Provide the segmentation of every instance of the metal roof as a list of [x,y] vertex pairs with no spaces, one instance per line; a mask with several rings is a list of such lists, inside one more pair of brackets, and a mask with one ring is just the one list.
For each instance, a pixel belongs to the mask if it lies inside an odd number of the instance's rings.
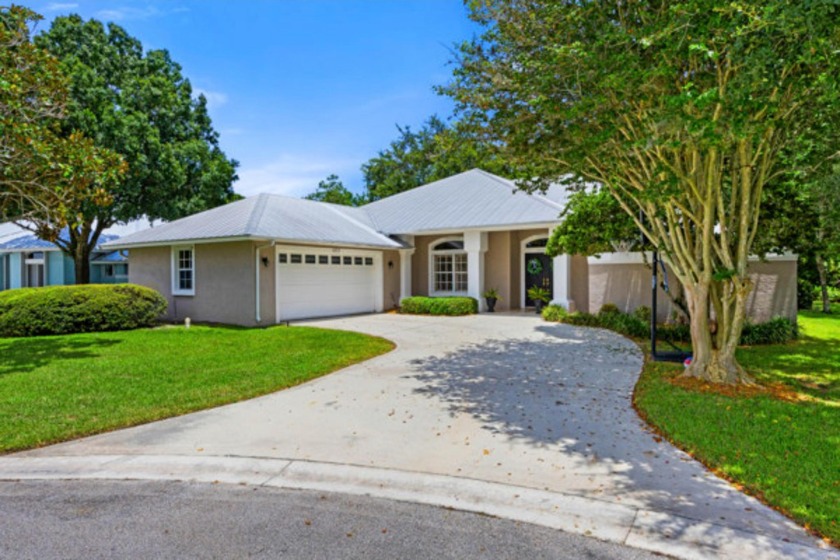
[[167,244],[172,242],[240,238],[270,239],[329,244],[342,244],[389,248],[400,248],[401,244],[374,230],[366,214],[362,210],[308,200],[269,194],[261,194],[129,235],[107,245],[108,249],[145,245]]
[[400,249],[404,244],[388,236],[394,235],[488,227],[520,227],[557,222],[566,202],[566,190],[559,186],[553,186],[544,194],[529,194],[519,190],[515,182],[475,169],[356,208],[272,194],[261,194],[123,237],[105,245],[105,249],[126,248],[145,245],[163,245],[188,241],[204,241],[247,238],[323,244],[340,244]]
[[[0,224],[0,253],[13,252],[38,251],[60,251],[59,247],[52,243],[39,238],[33,233],[13,223],[12,222]],[[104,243],[115,240],[119,237],[109,229],[100,235],[98,246]],[[61,233],[61,238],[67,241],[68,235],[66,227]]]
[[565,188],[555,185],[544,195],[527,193],[518,189],[514,182],[478,169],[473,169],[363,206],[378,230],[394,234],[406,234],[486,227],[519,226],[557,222],[565,205],[566,197]]

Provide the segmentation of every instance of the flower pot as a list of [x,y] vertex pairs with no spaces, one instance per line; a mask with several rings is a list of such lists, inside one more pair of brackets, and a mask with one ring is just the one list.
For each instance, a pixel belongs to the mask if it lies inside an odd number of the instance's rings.
[[489,298],[485,298],[487,306],[487,311],[490,312],[494,312],[495,310],[495,305],[497,301],[497,298],[493,298],[487,297]]
[[534,305],[535,303],[535,310],[537,314],[541,314],[541,312],[546,303],[539,299],[534,301]]

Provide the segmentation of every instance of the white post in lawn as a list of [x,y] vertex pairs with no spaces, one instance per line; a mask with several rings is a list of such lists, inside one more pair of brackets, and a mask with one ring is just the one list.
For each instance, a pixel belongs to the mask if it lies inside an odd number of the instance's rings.
[[486,306],[482,293],[484,285],[484,260],[485,254],[488,248],[488,236],[486,232],[474,231],[466,231],[464,237],[464,247],[467,253],[468,295],[476,299],[479,305],[479,311],[486,311]]
[[400,302],[404,299],[412,295],[412,256],[416,250],[412,248],[410,249],[399,249],[400,259]]

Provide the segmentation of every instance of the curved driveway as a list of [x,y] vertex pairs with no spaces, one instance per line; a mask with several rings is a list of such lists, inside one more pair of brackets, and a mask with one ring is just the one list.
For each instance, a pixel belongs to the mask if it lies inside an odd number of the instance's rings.
[[[68,477],[97,476],[84,465],[96,463],[100,477],[143,478],[144,467],[173,477],[200,479],[200,469],[232,468],[236,460],[276,459],[275,485],[339,490],[447,505],[539,523],[679,556],[829,557],[830,551],[816,549],[816,541],[781,515],[733,489],[683,453],[654,437],[631,408],[632,391],[644,358],[632,342],[606,331],[545,323],[530,314],[485,314],[454,319],[382,314],[312,322],[316,326],[360,331],[383,336],[398,343],[394,352],[288,390],[244,402],[0,459],[0,478],[10,478],[19,457],[36,458],[29,464],[46,478],[64,468]],[[251,470],[272,470],[263,460]]]

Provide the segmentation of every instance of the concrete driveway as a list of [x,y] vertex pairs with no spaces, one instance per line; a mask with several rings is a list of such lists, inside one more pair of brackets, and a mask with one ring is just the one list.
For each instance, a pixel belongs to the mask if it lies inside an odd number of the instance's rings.
[[742,494],[678,450],[651,435],[631,407],[632,392],[643,358],[633,343],[611,332],[544,323],[532,314],[489,314],[459,318],[435,318],[383,314],[310,322],[316,326],[359,331],[387,337],[398,345],[394,352],[291,389],[249,401],[0,459],[0,478],[164,478],[241,482],[358,493],[448,506],[536,523],[682,557],[827,558],[834,554],[783,516]]

